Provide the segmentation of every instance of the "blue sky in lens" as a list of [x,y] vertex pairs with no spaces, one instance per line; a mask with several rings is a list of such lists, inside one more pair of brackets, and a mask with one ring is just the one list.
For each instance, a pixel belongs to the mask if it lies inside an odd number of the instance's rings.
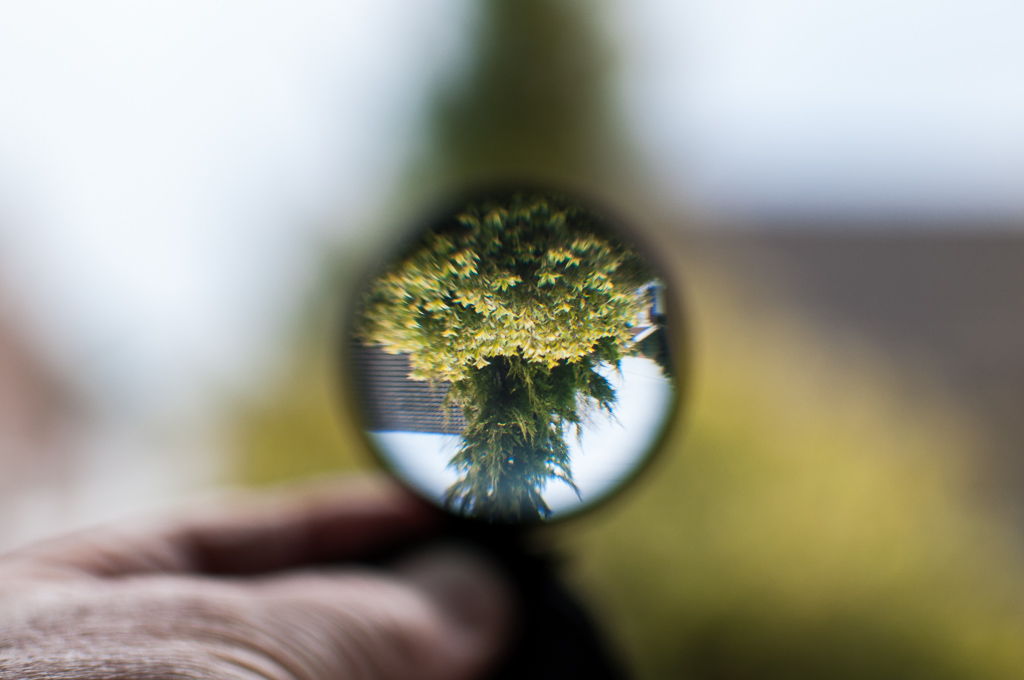
[[[673,390],[655,362],[643,358],[629,357],[622,360],[621,373],[607,367],[603,372],[616,390],[617,400],[613,419],[602,413],[594,413],[583,429],[582,441],[568,436],[573,477],[581,493],[579,498],[563,481],[553,479],[542,494],[555,515],[588,505],[613,490],[642,463],[660,433],[672,406]],[[458,479],[457,471],[448,468],[448,462],[458,450],[459,436],[404,432],[378,432],[369,434],[379,449],[404,479],[429,498],[441,499],[447,487]]]
[[[176,0],[5,0],[0,8],[0,284],[31,316],[42,337],[95,395],[120,413],[159,414],[187,407],[202,413],[219,387],[252,379],[278,346],[324,241],[342,242],[365,232],[419,148],[424,101],[433,86],[458,78],[473,17],[470,0]],[[998,0],[632,0],[609,4],[608,33],[618,46],[621,109],[665,196],[689,209],[728,216],[773,215],[955,217],[963,224],[1024,214],[1024,2]]]

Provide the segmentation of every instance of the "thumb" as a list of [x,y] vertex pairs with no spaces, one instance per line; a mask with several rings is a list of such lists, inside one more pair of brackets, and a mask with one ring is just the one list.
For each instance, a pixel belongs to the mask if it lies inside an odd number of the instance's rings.
[[491,565],[467,550],[444,548],[419,555],[400,564],[393,572],[348,572],[341,575],[308,575],[269,579],[255,587],[273,634],[259,645],[274,647],[265,651],[287,674],[300,680],[400,680],[468,679],[478,677],[497,661],[506,646],[511,629],[513,602],[510,590]]

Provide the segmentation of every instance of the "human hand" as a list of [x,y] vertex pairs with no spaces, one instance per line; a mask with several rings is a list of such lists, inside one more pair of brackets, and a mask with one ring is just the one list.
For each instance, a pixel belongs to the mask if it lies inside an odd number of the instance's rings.
[[213,679],[247,680],[456,679],[478,677],[500,655],[509,631],[513,599],[504,583],[491,568],[474,555],[448,548],[417,555],[386,570],[340,564],[428,534],[439,520],[434,511],[384,482],[361,480],[308,493],[276,496],[202,511],[170,521],[94,530],[32,546],[0,557],[0,677],[58,680]]

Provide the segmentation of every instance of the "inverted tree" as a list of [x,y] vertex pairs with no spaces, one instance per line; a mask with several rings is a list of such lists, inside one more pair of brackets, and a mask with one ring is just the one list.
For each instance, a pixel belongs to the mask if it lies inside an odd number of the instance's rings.
[[541,494],[548,481],[558,478],[577,491],[570,467],[567,432],[578,433],[589,410],[613,411],[617,395],[599,369],[604,365],[618,367],[621,358],[634,350],[631,330],[650,303],[642,289],[653,277],[645,259],[613,233],[603,216],[576,202],[556,195],[525,192],[472,201],[425,233],[405,254],[372,282],[364,301],[357,334],[364,343],[380,346],[385,352],[409,355],[411,379],[450,383],[448,398],[460,406],[466,422],[461,444],[450,464],[461,476],[445,493],[445,505],[458,512],[490,521],[527,521],[545,518],[551,513]]

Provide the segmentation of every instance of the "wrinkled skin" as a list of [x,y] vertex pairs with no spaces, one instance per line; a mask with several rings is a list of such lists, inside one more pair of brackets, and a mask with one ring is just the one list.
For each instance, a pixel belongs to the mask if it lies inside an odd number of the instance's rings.
[[421,553],[386,570],[345,566],[343,562],[425,535],[437,526],[438,518],[430,509],[385,483],[362,480],[315,490],[235,503],[162,522],[89,531],[25,548],[0,558],[0,678],[61,680],[122,679],[230,680],[467,679],[481,676],[499,657],[508,637],[513,606],[509,592],[492,568],[471,553],[451,548]]

